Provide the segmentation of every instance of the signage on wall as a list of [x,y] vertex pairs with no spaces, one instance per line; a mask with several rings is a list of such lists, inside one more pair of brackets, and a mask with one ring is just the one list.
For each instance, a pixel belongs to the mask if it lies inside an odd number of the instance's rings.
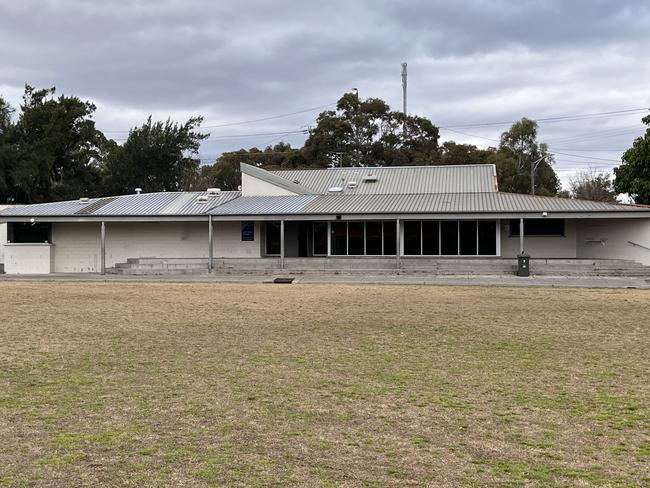
[[254,222],[250,221],[241,222],[241,241],[254,241]]

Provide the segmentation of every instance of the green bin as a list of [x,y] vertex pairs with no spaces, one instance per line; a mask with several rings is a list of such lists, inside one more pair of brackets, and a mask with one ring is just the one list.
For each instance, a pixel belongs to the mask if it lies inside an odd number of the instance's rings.
[[518,254],[518,263],[517,276],[526,277],[530,276],[530,255],[526,254]]

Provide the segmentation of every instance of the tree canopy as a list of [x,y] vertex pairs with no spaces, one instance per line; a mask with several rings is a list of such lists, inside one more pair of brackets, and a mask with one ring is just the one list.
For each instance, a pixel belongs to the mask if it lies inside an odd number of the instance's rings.
[[165,122],[153,122],[151,115],[144,124],[131,130],[126,141],[122,146],[112,143],[103,165],[104,181],[104,191],[111,193],[130,193],[138,186],[145,192],[195,190],[200,163],[197,156],[201,141],[209,136],[197,130],[202,121],[202,117],[193,117],[183,124],[173,122],[169,119]]
[[4,184],[0,185],[2,201],[33,203],[76,198],[81,194],[91,196],[96,193],[100,175],[98,167],[100,148],[105,142],[103,134],[96,129],[92,116],[96,108],[91,102],[84,102],[77,98],[63,95],[55,97],[55,88],[37,90],[26,85],[20,115],[16,123],[11,123],[11,112],[6,102],[2,103],[0,122],[2,134],[0,141],[1,168],[4,174]]
[[628,193],[635,203],[642,204],[650,204],[650,114],[642,119],[643,123],[648,126],[644,135],[636,139],[631,148],[626,151],[622,158],[623,163],[619,167],[614,169],[615,176],[614,187],[617,192],[622,193]]
[[616,202],[616,193],[609,173],[597,172],[593,170],[579,171],[577,175],[570,180],[570,196],[573,198],[596,201],[612,202]]

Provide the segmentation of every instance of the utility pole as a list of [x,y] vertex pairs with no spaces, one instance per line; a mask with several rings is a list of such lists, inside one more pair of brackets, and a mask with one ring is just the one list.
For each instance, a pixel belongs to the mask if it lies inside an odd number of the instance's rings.
[[401,78],[402,76],[403,100],[403,112],[405,119],[403,129],[405,135],[407,131],[406,114],[407,116],[407,64],[408,63],[404,62],[400,65],[402,66]]
[[535,181],[536,171],[539,165],[542,161],[548,157],[548,155],[543,155],[543,156],[532,162],[531,163],[530,169],[531,191],[531,195],[535,196]]

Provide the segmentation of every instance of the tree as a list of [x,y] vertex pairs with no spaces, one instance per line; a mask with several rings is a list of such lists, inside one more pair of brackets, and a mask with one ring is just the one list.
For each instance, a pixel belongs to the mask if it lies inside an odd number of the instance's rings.
[[502,134],[498,151],[491,158],[497,167],[499,185],[501,191],[520,193],[531,193],[531,175],[534,170],[535,176],[534,193],[542,195],[556,195],[560,187],[560,182],[552,166],[553,158],[548,152],[548,145],[537,142],[537,122],[523,117],[521,120],[514,123],[510,129]]
[[373,166],[419,164],[432,164],[439,159],[438,146],[438,130],[428,119],[415,116],[406,116],[402,113],[391,111],[389,106],[381,99],[371,98],[362,101],[356,93],[346,93],[339,100],[335,111],[324,111],[318,116],[316,128],[312,129],[304,146],[304,158],[312,165],[320,167],[345,166]]
[[307,162],[300,149],[293,148],[287,143],[281,142],[273,146],[267,146],[263,151],[257,148],[252,148],[248,150],[242,149],[232,152],[224,153],[216,160],[215,164],[201,168],[199,180],[203,188],[216,187],[226,190],[236,190],[241,183],[240,164],[241,162],[268,169],[291,169],[307,167]]
[[497,150],[495,148],[481,149],[477,148],[475,145],[457,143],[453,141],[446,141],[441,146],[440,150],[441,154],[440,159],[441,164],[450,165],[481,164],[487,163],[490,155]]
[[14,110],[8,102],[1,97],[0,98],[0,203],[8,201],[10,197],[8,193],[9,169],[9,148],[5,143],[7,133],[11,127],[11,118]]
[[612,202],[616,202],[616,195],[610,175],[607,173],[598,173],[594,170],[580,171],[576,176],[570,180],[570,194],[572,198],[582,199],[595,201]]
[[614,169],[615,178],[614,185],[615,190],[619,193],[628,193],[635,203],[642,204],[650,204],[650,114],[642,119],[643,123],[648,126],[644,135],[635,140],[632,147],[625,152],[622,158],[623,164]]
[[78,198],[82,196],[92,196],[97,193],[99,180],[99,148],[106,142],[103,134],[96,129],[92,116],[96,108],[92,103],[82,101],[76,97],[61,96],[55,98],[55,88],[37,90],[26,84],[20,115],[16,123],[12,124],[7,114],[6,101],[1,116],[3,128],[2,157],[5,173],[6,199],[18,203],[34,203]]
[[133,128],[129,133],[127,141],[121,146],[113,143],[110,147],[103,167],[104,179],[104,191],[110,194],[119,194],[132,193],[136,187],[142,188],[144,192],[175,191],[192,190],[196,188],[200,162],[197,156],[201,141],[210,135],[196,131],[202,122],[202,117],[193,117],[183,124],[174,123],[169,119],[165,122],[153,122],[150,115],[146,122],[140,127]]

